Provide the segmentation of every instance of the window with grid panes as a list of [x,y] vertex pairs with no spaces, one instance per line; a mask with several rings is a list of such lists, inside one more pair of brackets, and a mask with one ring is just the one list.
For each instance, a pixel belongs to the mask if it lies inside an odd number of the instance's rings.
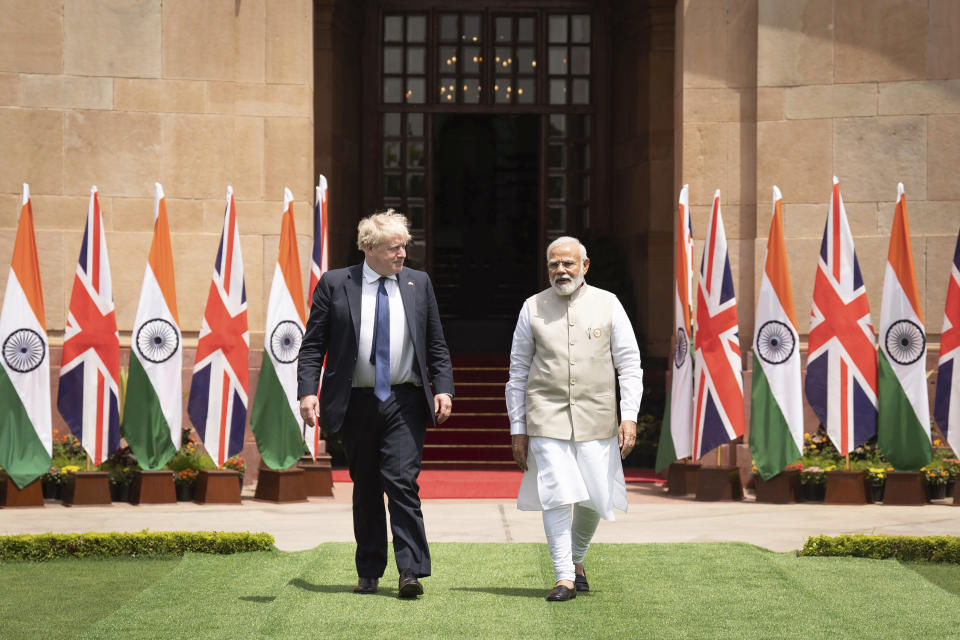
[[537,64],[536,57],[535,16],[494,16],[494,97],[496,104],[533,104],[537,103],[536,94]]
[[384,103],[402,103],[417,104],[426,102],[426,52],[428,19],[426,14],[384,15],[383,28],[382,69],[382,99]]
[[548,16],[547,57],[548,55],[549,99],[550,104],[586,105],[590,103],[590,68],[591,48],[590,15],[571,15],[561,14]]
[[[383,41],[381,45],[382,76],[383,156],[382,202],[409,215],[415,242],[423,242],[428,213],[429,151],[425,132],[431,127],[431,113],[446,107],[454,111],[473,105],[493,106],[508,113],[514,106],[542,106],[548,134],[542,142],[546,170],[543,199],[546,236],[555,237],[570,230],[576,221],[584,228],[589,227],[591,183],[591,114],[583,112],[591,106],[591,17],[588,13],[537,11],[511,13],[489,10],[455,12],[436,10],[423,12],[387,12],[382,15]],[[390,113],[390,104],[406,105],[405,113]],[[409,109],[422,103],[428,110],[410,114]],[[426,90],[428,79],[436,82],[435,91]]]
[[410,266],[419,267],[424,264],[424,240],[426,189],[426,138],[424,130],[425,115],[421,113],[389,113],[383,113],[382,124],[383,154],[381,171],[383,175],[382,190],[384,206],[403,212],[407,216],[410,223],[412,238],[407,250]]
[[547,209],[546,226],[549,238],[559,236],[568,228],[571,216],[578,218],[585,229],[589,226],[590,172],[590,134],[591,116],[587,114],[550,114],[549,118],[547,138]]
[[441,104],[476,104],[481,103],[483,59],[481,47],[483,43],[482,32],[482,14],[439,14],[438,50],[439,90],[436,100]]

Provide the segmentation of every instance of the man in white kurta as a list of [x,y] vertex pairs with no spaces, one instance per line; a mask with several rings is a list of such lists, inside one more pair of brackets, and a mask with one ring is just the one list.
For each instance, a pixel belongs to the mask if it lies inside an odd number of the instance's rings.
[[[625,311],[614,294],[585,284],[584,277],[590,267],[585,247],[575,238],[560,237],[548,246],[547,261],[551,287],[528,299],[520,311],[511,349],[510,377],[505,389],[510,422],[514,458],[524,473],[518,497],[519,510],[541,510],[557,583],[545,599],[563,602],[575,597],[577,591],[589,591],[583,561],[600,519],[614,520],[614,509],[627,511],[627,497],[621,461],[635,445],[637,417],[642,393],[642,368],[636,339]],[[618,424],[615,388],[618,378],[621,391],[620,416]]]

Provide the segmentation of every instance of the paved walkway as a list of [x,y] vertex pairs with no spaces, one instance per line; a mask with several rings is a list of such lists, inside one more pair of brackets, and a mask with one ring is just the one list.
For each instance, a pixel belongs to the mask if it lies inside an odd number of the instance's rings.
[[[808,536],[822,534],[868,533],[912,535],[960,535],[960,509],[947,500],[916,507],[874,505],[858,506],[831,506],[820,504],[773,505],[756,503],[749,498],[742,502],[711,503],[667,496],[663,487],[647,484],[628,484],[630,511],[626,514],[617,513],[617,521],[600,523],[595,542],[700,542],[743,541],[776,551],[799,550]],[[270,532],[280,549],[290,551],[307,549],[329,541],[353,541],[349,483],[337,483],[334,498],[315,498],[305,502],[280,505],[253,500],[247,488],[242,505],[201,505],[190,503],[133,506],[125,503],[101,507],[67,507],[51,502],[41,508],[0,509],[0,534],[60,532],[163,530],[212,530]],[[460,500],[439,499],[422,502],[429,541],[438,542],[545,542],[539,512],[519,512],[512,500]]]

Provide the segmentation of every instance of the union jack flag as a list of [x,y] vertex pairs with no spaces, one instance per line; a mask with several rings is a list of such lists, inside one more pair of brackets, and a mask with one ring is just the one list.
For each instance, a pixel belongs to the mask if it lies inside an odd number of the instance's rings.
[[99,465],[117,449],[120,441],[118,393],[119,383],[119,339],[112,290],[112,286],[105,234],[103,230],[97,189],[94,185],[91,190],[90,203],[66,320],[57,407],[73,434],[78,438],[94,465]]
[[960,347],[960,233],[958,237],[949,280],[940,343],[940,350],[934,408],[934,418],[955,454],[960,455],[960,402]]
[[249,354],[249,338],[243,266],[237,217],[232,188],[228,186],[223,228],[199,336],[188,405],[188,413],[210,456],[220,467],[230,457],[239,453],[243,448],[249,384],[248,358]]
[[[311,262],[308,296],[308,306],[312,306],[314,290],[320,278],[328,270],[328,190],[326,177],[320,174],[315,195],[316,202],[314,213],[314,241]],[[314,426],[304,424],[302,435],[314,460],[320,450],[320,430]]]
[[708,451],[744,434],[745,418],[738,331],[737,308],[720,205],[720,191],[716,190],[700,270],[697,303],[695,343],[695,412],[693,460],[698,460]]
[[877,354],[868,301],[836,176],[834,179],[831,203],[825,227],[814,285],[805,386],[806,398],[841,455],[845,455],[876,434],[877,418]]
[[319,178],[315,196],[316,200],[313,225],[314,242],[311,261],[310,276],[308,292],[308,304],[312,304],[314,290],[320,278],[328,269],[328,190],[326,178],[321,174]]

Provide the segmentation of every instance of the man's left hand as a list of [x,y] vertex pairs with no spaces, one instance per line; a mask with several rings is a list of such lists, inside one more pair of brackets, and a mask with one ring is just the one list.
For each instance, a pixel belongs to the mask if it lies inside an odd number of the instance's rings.
[[625,420],[621,422],[618,431],[618,444],[620,448],[621,455],[621,459],[625,459],[630,453],[635,445],[636,439],[637,427],[635,421]]
[[450,416],[452,409],[452,398],[447,394],[445,393],[435,394],[434,398],[435,414],[437,418],[437,424],[441,424]]

